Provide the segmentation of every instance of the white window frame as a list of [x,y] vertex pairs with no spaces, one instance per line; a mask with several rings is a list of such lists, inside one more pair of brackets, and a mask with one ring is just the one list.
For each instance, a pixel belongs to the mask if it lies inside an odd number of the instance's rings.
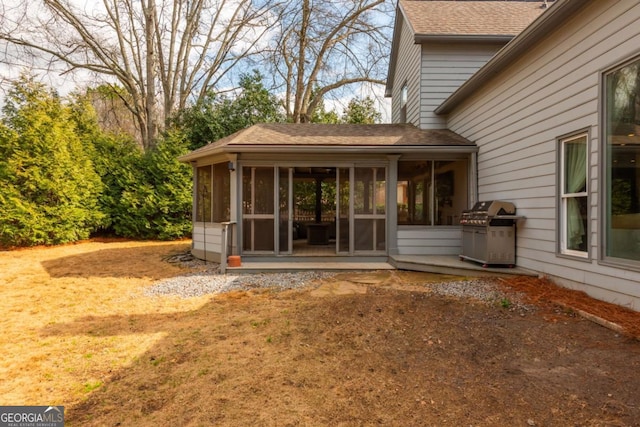
[[[580,251],[573,249],[569,249],[567,243],[567,228],[568,230],[567,219],[568,201],[572,198],[577,198],[586,197],[587,201],[587,210],[589,210],[589,155],[590,139],[588,131],[582,131],[571,135],[559,138],[559,187],[558,191],[559,199],[559,252],[563,255],[587,259],[589,258],[589,250],[590,246],[589,235],[589,212],[585,231],[586,245],[587,249],[584,251]],[[574,193],[565,193],[566,184],[565,155],[565,148],[566,144],[574,142],[584,138],[586,151],[585,166],[585,191]]]
[[402,87],[401,89],[400,96],[400,123],[407,123],[407,115],[408,93],[408,83],[405,82]]

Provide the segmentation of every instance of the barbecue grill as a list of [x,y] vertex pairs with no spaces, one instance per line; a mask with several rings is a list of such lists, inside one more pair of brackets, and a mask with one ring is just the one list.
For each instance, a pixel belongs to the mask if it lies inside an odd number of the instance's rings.
[[491,264],[507,265],[512,268],[515,264],[516,220],[522,217],[516,216],[516,209],[514,204],[506,201],[485,201],[476,203],[471,210],[463,211],[460,222],[463,227],[463,253],[459,255],[461,260],[467,259],[481,263],[486,267]]

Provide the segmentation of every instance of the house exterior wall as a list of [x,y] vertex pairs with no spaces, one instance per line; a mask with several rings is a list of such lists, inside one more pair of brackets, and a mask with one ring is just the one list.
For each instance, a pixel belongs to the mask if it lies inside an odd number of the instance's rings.
[[459,255],[462,251],[461,243],[462,241],[462,231],[460,227],[428,227],[400,226],[397,233],[398,251],[398,255]]
[[392,123],[401,123],[401,101],[400,103],[402,89],[406,82],[408,90],[406,121],[420,128],[420,113],[419,108],[420,86],[420,46],[415,44],[413,32],[410,26],[402,16],[399,46],[393,84],[392,95]]
[[435,114],[434,110],[480,68],[501,48],[504,44],[466,43],[424,43],[421,48],[420,105],[419,127],[423,129],[446,129],[446,118]]
[[[601,81],[603,72],[640,53],[640,2],[593,1],[489,82],[449,114],[447,127],[478,144],[478,200],[502,199],[514,202],[519,214],[527,218],[518,225],[517,244],[517,264],[550,276],[566,286],[581,289],[595,297],[640,310],[640,270],[612,266],[600,261],[601,203],[604,197],[600,192],[601,184]],[[582,130],[589,132],[589,258],[580,259],[563,256],[558,253],[558,216],[557,181],[558,138]]]

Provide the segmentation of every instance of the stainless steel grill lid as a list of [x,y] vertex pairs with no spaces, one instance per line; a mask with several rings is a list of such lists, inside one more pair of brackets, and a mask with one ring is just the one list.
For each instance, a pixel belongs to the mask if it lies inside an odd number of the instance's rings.
[[516,209],[513,203],[502,201],[485,201],[476,203],[472,209],[463,212],[460,222],[463,234],[461,260],[466,259],[482,263],[484,268],[491,264],[515,265],[515,254],[516,222],[520,217],[515,215]]
[[466,210],[462,212],[460,223],[470,225],[485,225],[495,218],[500,219],[508,219],[516,215],[516,209],[514,203],[503,201],[482,201],[476,203],[471,210]]

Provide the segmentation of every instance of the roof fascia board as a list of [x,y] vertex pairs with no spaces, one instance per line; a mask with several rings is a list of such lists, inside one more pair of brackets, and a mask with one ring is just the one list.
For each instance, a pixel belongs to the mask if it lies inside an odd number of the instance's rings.
[[421,44],[431,42],[463,42],[467,43],[471,42],[482,43],[488,42],[501,43],[507,43],[512,40],[515,36],[511,35],[493,35],[489,34],[485,35],[467,35],[445,34],[415,34],[414,40],[416,44]]
[[531,24],[503,48],[488,62],[460,87],[435,110],[435,114],[448,114],[465,99],[481,87],[503,69],[524,54],[539,41],[548,35],[560,23],[577,10],[587,5],[591,1],[579,0],[557,0]]
[[210,151],[185,155],[178,158],[179,162],[189,163],[204,157],[208,157],[228,153],[264,153],[266,152],[276,154],[284,153],[315,154],[321,153],[326,154],[349,154],[370,153],[385,154],[396,153],[400,154],[407,153],[474,153],[478,152],[478,147],[474,145],[464,145],[460,146],[454,145],[422,146],[418,145],[408,146],[349,146],[345,147],[331,146],[309,146],[305,147],[288,145],[276,146],[271,145],[267,146],[261,145],[245,145],[241,146],[232,146],[218,147]]
[[324,146],[320,145],[312,146],[272,145],[267,146],[261,145],[243,145],[241,146],[230,146],[224,147],[224,152],[243,153],[262,153],[266,152],[273,153],[321,153],[331,154],[350,153],[397,153],[420,152],[441,152],[472,153],[478,151],[478,147],[474,145],[449,145],[427,146],[423,145],[399,146],[369,146],[365,145],[355,146]]
[[227,152],[227,150],[223,150],[222,147],[217,147],[217,148],[205,151],[194,152],[178,157],[178,161],[188,163],[204,157],[215,156]]

